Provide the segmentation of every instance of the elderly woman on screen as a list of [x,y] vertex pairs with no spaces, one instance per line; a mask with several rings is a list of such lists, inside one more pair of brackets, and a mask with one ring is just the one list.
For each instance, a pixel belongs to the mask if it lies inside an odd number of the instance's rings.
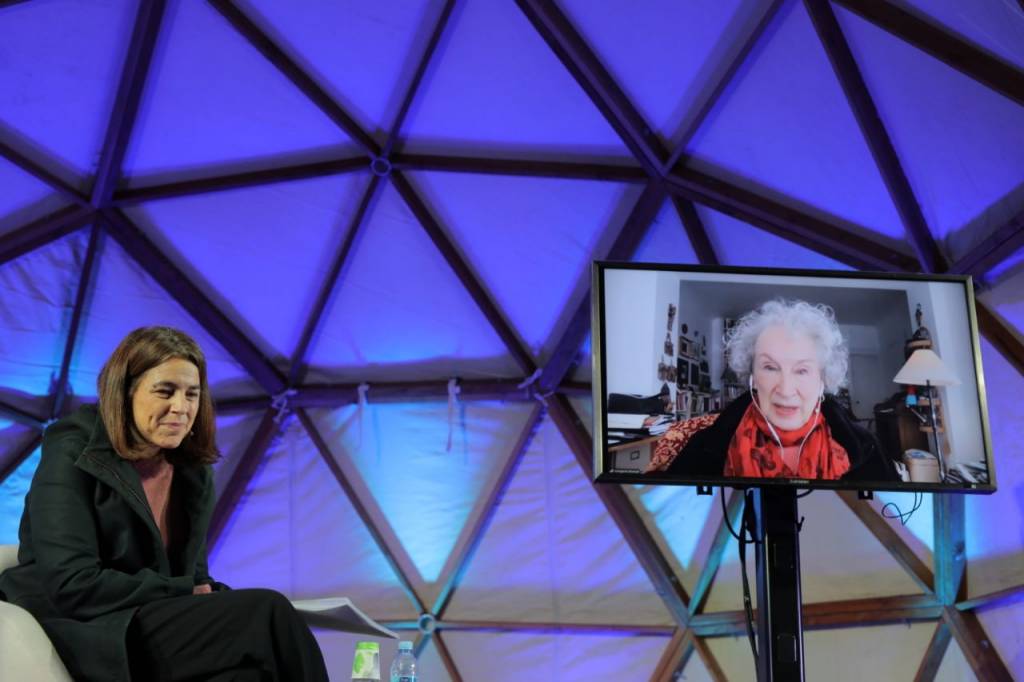
[[267,589],[232,590],[211,578],[208,568],[206,538],[215,498],[211,463],[217,459],[213,405],[207,383],[205,358],[195,341],[182,332],[165,326],[133,330],[119,345],[101,370],[98,382],[99,405],[86,405],[46,429],[40,462],[27,495],[19,532],[19,565],[0,574],[0,597],[25,608],[37,618],[75,680],[328,680],[321,652],[308,627],[283,595]]
[[896,481],[896,470],[884,458],[875,436],[855,422],[851,414],[832,397],[846,383],[849,361],[846,345],[831,308],[802,301],[771,300],[743,316],[724,342],[729,367],[750,389],[726,407],[721,414],[705,416],[677,423],[658,441],[649,471],[666,471],[679,475],[834,480]]

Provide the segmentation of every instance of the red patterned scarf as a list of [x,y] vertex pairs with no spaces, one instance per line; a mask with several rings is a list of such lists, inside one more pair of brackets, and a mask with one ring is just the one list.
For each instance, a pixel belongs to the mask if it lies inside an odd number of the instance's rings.
[[836,480],[851,468],[848,453],[832,436],[827,423],[819,412],[814,413],[804,426],[794,430],[775,429],[784,447],[798,447],[803,442],[795,472],[784,463],[781,449],[771,433],[767,421],[752,402],[744,414],[729,445],[724,473],[728,477],[789,478]]

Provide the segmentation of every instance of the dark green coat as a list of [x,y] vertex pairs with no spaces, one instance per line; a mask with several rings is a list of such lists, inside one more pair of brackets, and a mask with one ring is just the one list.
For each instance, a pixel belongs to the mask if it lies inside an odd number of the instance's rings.
[[195,584],[213,583],[216,590],[225,587],[209,579],[205,540],[215,498],[211,467],[175,465],[174,493],[187,521],[180,553],[169,557],[135,468],[114,452],[95,406],[89,405],[50,426],[44,434],[41,459],[26,498],[20,529],[19,565],[0,574],[0,595],[31,612],[43,626],[72,676],[92,680],[129,680],[126,641],[129,625],[137,608],[153,600],[191,594]]

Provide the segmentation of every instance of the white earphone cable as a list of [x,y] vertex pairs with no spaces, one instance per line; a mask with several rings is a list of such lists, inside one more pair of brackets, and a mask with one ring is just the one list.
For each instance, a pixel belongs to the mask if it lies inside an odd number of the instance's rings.
[[[757,410],[764,418],[767,425],[780,450],[779,455],[781,459],[783,457],[784,447],[781,440],[767,416],[759,406],[757,398],[754,394],[753,381],[753,377],[750,373],[748,384],[753,404]],[[798,449],[796,462],[799,463],[803,448],[810,435],[816,428],[818,424],[816,423],[807,433],[802,440]],[[814,412],[815,415],[819,414],[824,397],[824,387],[823,387],[816,405]]]

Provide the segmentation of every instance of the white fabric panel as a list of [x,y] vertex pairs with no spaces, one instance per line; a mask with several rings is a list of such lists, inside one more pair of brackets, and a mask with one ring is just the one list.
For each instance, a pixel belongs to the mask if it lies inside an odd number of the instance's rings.
[[309,439],[297,418],[291,417],[287,428],[281,438],[273,444],[246,490],[211,557],[211,575],[233,587],[270,587],[295,599],[346,596],[375,619],[415,618],[416,613],[386,561]]
[[[9,233],[13,233],[20,228],[39,220],[60,210],[68,204],[61,195],[52,192],[35,201],[31,201],[31,198],[36,196],[37,192],[30,192],[26,194],[12,192],[10,196],[18,207],[11,213],[0,213],[0,241]],[[4,178],[0,177],[0,187],[4,187]]]
[[[799,500],[799,515],[805,518],[800,538],[802,596],[804,603],[809,603],[922,593],[909,575],[835,494],[829,491],[818,491]],[[731,537],[708,598],[705,612],[742,609],[742,589],[736,541]],[[748,547],[747,559],[752,595],[755,591],[754,548]]]
[[805,518],[800,537],[800,544],[803,601],[806,603],[921,593],[921,589],[838,496],[828,491],[820,491],[799,500],[799,514]]
[[668,641],[668,637],[627,637],[612,633],[592,635],[566,634],[552,634],[449,632],[444,635],[463,679],[493,682],[519,682],[525,679],[535,682],[590,682],[594,680],[639,681],[649,679]]
[[[37,448],[32,454],[0,484],[0,544],[19,544],[19,528],[24,506],[24,499],[29,487],[40,457],[41,449]],[[27,429],[16,427],[0,428],[0,440],[4,445],[5,452],[0,457],[0,463],[6,463],[16,450],[26,446],[32,435]]]
[[568,400],[590,434],[593,432],[593,400],[589,397],[572,397]]
[[[853,628],[814,630],[804,632],[805,677],[809,680],[828,680],[838,682],[860,682],[864,680],[913,680],[935,628],[933,622]],[[729,680],[752,680],[756,678],[753,658],[746,635],[734,637],[716,637],[707,640],[710,650]],[[940,674],[936,679],[944,682],[968,678],[944,677]]]
[[591,353],[592,355],[592,337],[590,332],[588,332],[580,349],[577,356],[578,363],[571,373],[569,378],[573,381],[585,383],[589,383],[592,381],[593,371]]
[[678,264],[696,264],[698,260],[672,199],[666,201],[651,224],[633,256],[630,260],[634,262],[648,262]]
[[450,173],[417,173],[414,178],[438,216],[498,306],[541,363],[546,361],[590,284],[590,261],[593,254],[605,250],[599,247],[610,238],[608,233],[622,224],[640,192],[637,186],[606,182]]
[[[153,202],[130,210],[129,215],[153,237],[155,243],[211,295],[211,299],[270,357],[286,371],[317,296],[346,234],[367,182],[363,173],[283,183]],[[282,236],[301,248],[282,248]]]
[[289,152],[330,149],[338,154],[354,149],[344,134],[209,5],[186,0],[168,2],[131,140],[122,167],[127,176],[178,171],[199,165],[258,158]]
[[86,250],[87,232],[80,231],[27,254],[0,267],[0,386],[0,395],[7,402],[41,413],[48,404],[44,397],[50,392],[51,381],[59,374],[71,316]]
[[[997,652],[1010,671],[1014,679],[1024,679],[1024,629],[1021,625],[1024,620],[1024,598],[1019,593],[1016,598],[997,606],[979,610],[977,614],[981,624]],[[968,668],[961,651],[958,647],[956,653],[948,652],[943,664],[944,669],[948,665],[958,670]],[[965,675],[960,679],[973,679],[973,675],[969,677]]]
[[[708,613],[720,611],[742,611],[744,607],[740,567],[738,556],[737,540],[730,536],[727,541],[722,560],[710,588],[703,612]],[[752,546],[748,546],[747,558],[748,576],[752,603],[756,607],[757,602],[755,561]],[[801,577],[805,583],[809,576],[804,572]]]
[[1020,69],[1024,69],[1024,10],[1010,2],[963,2],[959,0],[900,0],[899,4],[912,6],[932,20],[941,23],[947,31],[960,36],[996,54],[1003,59],[1013,63]]
[[806,680],[828,680],[836,682],[861,682],[865,680],[914,680],[936,625],[931,622],[868,627],[815,630],[804,632],[804,647]]
[[318,76],[318,82],[367,132],[388,131],[399,104],[397,93],[407,85],[409,62],[418,58],[436,20],[437,4],[426,0],[383,0],[362,4],[342,3],[335,0],[307,0],[301,3],[280,2],[276,0],[246,0],[239,3],[250,17],[277,40],[278,44],[304,68]]
[[507,353],[507,349],[396,191],[388,184],[355,245],[335,296],[325,312],[323,326],[311,347],[309,381],[353,380],[357,381],[435,379],[452,377],[519,376],[523,374]]
[[217,444],[221,454],[221,458],[214,466],[215,483],[218,495],[223,492],[251,439],[262,417],[262,412],[240,415],[218,416],[216,422],[216,431]]
[[103,364],[124,336],[135,328],[150,325],[165,325],[179,328],[191,335],[199,343],[206,357],[209,383],[215,399],[262,394],[258,386],[228,352],[197,324],[112,238],[104,237],[101,244],[89,298],[81,321],[80,338],[74,353],[71,385],[77,396],[96,397],[96,379]]
[[679,679],[688,682],[716,682],[709,672],[703,660],[698,653],[694,651],[683,670]]
[[764,12],[765,0],[733,0],[703,3],[662,0],[639,3],[626,0],[614,0],[602,3],[600,12],[593,11],[593,4],[587,0],[567,0],[559,4],[649,124],[664,141],[677,139],[684,120],[689,120],[707,95],[707,80],[716,78],[737,48],[738,42],[745,39]]
[[[976,293],[977,298],[984,303],[1016,331],[1018,338],[1024,337],[1024,300],[1020,293],[1024,288],[1024,247],[1005,260],[1000,274],[989,282],[990,287]],[[990,380],[1002,378],[1002,373],[995,372],[989,378]]]
[[0,121],[22,134],[68,170],[59,174],[85,176],[94,172],[116,93],[116,86],[127,50],[137,3],[126,0],[105,0],[101,2],[83,2],[76,0],[51,0],[47,2],[18,3],[0,10],[0,43],[2,54],[0,77]]
[[451,619],[666,625],[672,622],[659,597],[552,422],[545,420],[525,455],[460,586],[456,591],[447,614]]
[[6,454],[6,450],[9,449],[13,441],[17,439],[23,431],[27,431],[26,427],[7,418],[0,412],[0,443],[4,443],[4,447],[0,452],[0,457]]
[[[741,636],[708,638],[706,642],[711,653],[724,673],[727,680],[736,681],[756,680],[755,664],[747,638],[745,635]],[[738,608],[742,608],[742,602]],[[826,679],[832,680],[831,676]]]
[[[19,227],[42,213],[35,205],[40,204],[56,204],[56,201],[44,201],[54,192],[48,186],[22,170],[4,158],[0,157],[0,185],[4,190],[0,195],[0,235],[11,229]],[[55,210],[57,206],[51,205],[49,210]]]
[[837,270],[852,270],[849,266],[789,241],[714,210],[699,206],[697,210],[702,220],[719,261],[724,265],[740,266],[802,268]]
[[[1024,564],[1021,560],[1024,544],[1024,509],[1021,502],[1024,491],[1024,413],[1019,398],[1024,390],[1024,378],[1012,364],[983,337],[981,347],[992,443],[993,463],[999,492],[991,496],[968,496],[966,500],[966,549],[968,560],[967,583],[969,596],[976,596],[1005,588],[1024,584]],[[1019,335],[1024,324],[1024,305],[1020,293],[1024,284],[1024,268],[1020,268],[1018,251],[1018,265],[1009,268],[993,282],[991,288],[978,294],[978,298]]]
[[813,208],[812,212],[840,219],[864,228],[863,233],[883,242],[898,244],[903,238],[902,224],[813,26],[801,2],[785,3],[726,91],[687,147],[696,162],[690,164],[719,176],[728,175],[733,182],[756,191],[773,190]]
[[496,479],[524,425],[532,405],[519,403],[460,402],[453,413],[451,450],[447,451],[449,432],[448,403],[428,402],[411,404],[373,403],[372,384],[367,398],[371,401],[361,415],[357,406],[313,413],[319,430],[351,477],[365,487],[382,516],[380,522],[390,527],[413,563],[410,579],[423,582],[416,585],[423,599],[431,603],[451,567],[452,553],[460,546],[467,528],[482,510],[481,505],[496,483]]
[[[426,647],[418,659],[418,671],[419,679],[425,682],[451,682],[451,677],[448,672],[441,659],[437,649],[432,641]],[[409,637],[403,636],[403,638],[411,638],[411,632]],[[467,679],[464,675],[462,679]]]
[[986,277],[989,283],[994,287],[998,287],[1002,282],[1024,274],[1024,248],[1020,248],[1015,252],[991,269]]
[[995,495],[969,495],[965,501],[966,549],[968,563],[967,584],[969,596],[976,596],[1024,584],[1024,561],[1020,558],[1024,550],[1024,415],[1019,397],[1024,393],[1024,378],[984,338],[981,343],[992,441],[993,461],[998,491]]
[[1024,108],[841,7],[836,7],[836,13],[927,223],[938,242],[945,243],[954,260],[1024,208],[1020,182],[1024,175]]
[[689,594],[693,593],[721,517],[721,505],[716,496],[698,496],[694,487],[636,485],[624,486],[638,512],[658,546]]
[[527,149],[625,156],[626,152],[619,138],[517,7],[502,3],[469,3],[455,7],[437,54],[409,114],[405,149],[410,151],[445,150],[478,155],[486,150],[501,150],[503,154]]
[[[699,261],[691,245],[673,202],[667,200],[649,227],[631,260],[635,262],[645,262],[679,264],[695,264]],[[591,360],[592,344],[592,336],[589,332],[579,353],[580,361],[572,375],[572,380],[588,383],[592,381],[593,367]]]
[[[632,262],[645,262],[679,264],[694,264],[699,261],[690,243],[677,211],[672,201],[667,200],[649,227],[632,258]],[[589,332],[579,353],[580,361],[572,375],[572,381],[591,382],[593,373],[593,367],[590,355],[592,351],[592,336]]]
[[[934,529],[933,495],[925,493],[919,496],[920,506],[903,524],[899,518],[886,519],[890,526],[926,565],[933,569]],[[881,516],[883,506],[890,502],[896,505],[899,512],[907,513],[915,506],[914,493],[875,492],[875,500],[867,502]],[[894,513],[898,510],[889,507],[886,513]]]
[[[966,659],[957,641],[953,638],[950,642],[945,655],[934,679],[938,682],[977,682],[978,679]],[[1018,665],[1015,676],[1018,680],[1021,672]],[[1014,629],[1018,628],[1019,620],[1013,624]],[[1020,644],[1016,650],[1020,652]],[[1003,662],[1008,662],[1005,657]],[[1009,670],[1013,671],[1012,665]]]

